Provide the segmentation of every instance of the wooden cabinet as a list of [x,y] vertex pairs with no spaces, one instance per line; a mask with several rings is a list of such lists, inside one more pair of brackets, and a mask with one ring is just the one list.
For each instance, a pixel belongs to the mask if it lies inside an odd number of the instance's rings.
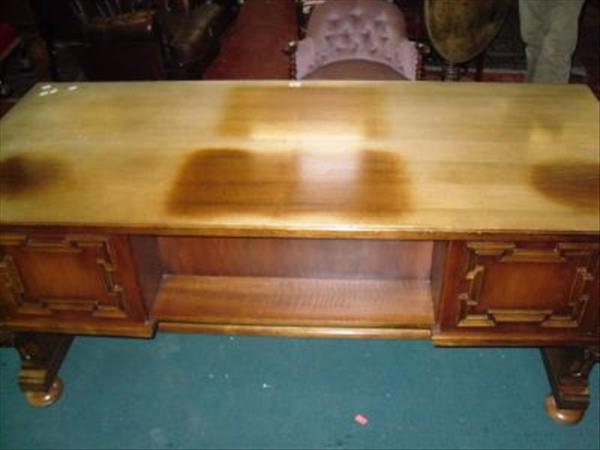
[[37,234],[1,234],[0,239],[0,309],[3,324],[17,328],[21,325],[29,329],[32,325],[44,331],[59,331],[77,333],[110,334],[148,334],[144,309],[138,290],[130,250],[126,238],[91,235]]
[[599,244],[594,242],[520,242],[468,241],[464,242],[452,242],[449,247],[444,289],[442,294],[440,329],[468,333],[479,330],[503,333],[498,340],[503,341],[511,335],[535,333],[551,337],[561,333],[598,334]]

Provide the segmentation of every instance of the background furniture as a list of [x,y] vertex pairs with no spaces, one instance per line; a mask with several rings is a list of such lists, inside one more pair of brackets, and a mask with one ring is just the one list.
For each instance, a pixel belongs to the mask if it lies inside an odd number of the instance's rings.
[[55,376],[74,334],[152,337],[157,330],[301,336],[430,339],[439,346],[541,346],[553,392],[546,406],[554,419],[572,423],[580,419],[589,401],[588,374],[599,355],[600,203],[598,196],[599,126],[597,102],[585,86],[498,85],[425,83],[307,82],[298,87],[285,82],[242,83],[141,83],[57,84],[54,92],[40,84],[2,119],[0,174],[0,330],[11,333],[24,363],[19,382],[30,403],[41,406],[56,400],[61,387]]
[[456,82],[460,77],[460,65],[477,59],[476,64],[476,80],[481,82],[485,54],[485,50],[500,30],[511,5],[511,0],[465,0],[458,2],[451,0],[424,0],[424,14],[429,36],[434,47],[445,60],[441,78]]
[[6,61],[15,51],[21,45],[22,41],[15,28],[7,24],[0,23],[0,98],[8,96],[10,93],[10,88],[7,84],[5,78],[5,67]]
[[45,16],[43,12],[47,6],[45,1],[39,0],[2,0],[0,3],[0,23],[4,23],[15,28],[24,46],[24,52],[31,60],[38,80],[47,80],[51,78],[53,70],[53,66],[52,55],[48,48],[45,23],[46,24]]
[[406,26],[402,13],[395,5],[383,0],[336,0],[314,5],[308,24],[305,37],[292,45],[292,77],[299,79],[380,79],[384,80],[405,79],[414,80],[419,77],[422,64],[417,45],[407,39]]
[[72,0],[72,5],[80,23],[83,45],[74,48],[89,80],[120,80],[178,78],[199,78],[202,72],[219,52],[219,37],[233,18],[237,9],[237,2],[233,0],[178,1],[172,0],[153,1],[149,0]]

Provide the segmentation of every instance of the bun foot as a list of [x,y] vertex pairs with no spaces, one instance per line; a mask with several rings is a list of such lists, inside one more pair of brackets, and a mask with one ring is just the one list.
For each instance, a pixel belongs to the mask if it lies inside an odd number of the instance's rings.
[[570,409],[558,409],[555,399],[553,395],[547,395],[545,402],[545,409],[551,419],[558,423],[565,425],[572,425],[576,424],[582,420],[584,414],[584,410]]
[[26,391],[24,394],[27,401],[32,407],[41,408],[50,406],[56,402],[60,397],[62,393],[63,389],[63,384],[62,380],[58,377],[56,377],[47,392]]

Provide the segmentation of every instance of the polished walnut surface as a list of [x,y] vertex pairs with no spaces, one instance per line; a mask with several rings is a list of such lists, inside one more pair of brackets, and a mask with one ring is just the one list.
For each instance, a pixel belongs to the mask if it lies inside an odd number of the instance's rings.
[[87,83],[55,84],[56,94],[38,84],[0,123],[0,223],[7,225],[76,225],[190,234],[340,236],[401,236],[405,233],[540,232],[595,235],[600,229],[599,198],[599,111],[597,102],[586,87],[513,84],[450,84],[430,82],[271,82]]

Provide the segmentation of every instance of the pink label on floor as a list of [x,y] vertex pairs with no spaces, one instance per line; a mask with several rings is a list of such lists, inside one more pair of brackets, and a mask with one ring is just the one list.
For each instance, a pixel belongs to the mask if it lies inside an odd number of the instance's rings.
[[365,425],[368,423],[368,419],[364,416],[360,414],[357,414],[354,418],[355,421],[359,424],[364,426]]

